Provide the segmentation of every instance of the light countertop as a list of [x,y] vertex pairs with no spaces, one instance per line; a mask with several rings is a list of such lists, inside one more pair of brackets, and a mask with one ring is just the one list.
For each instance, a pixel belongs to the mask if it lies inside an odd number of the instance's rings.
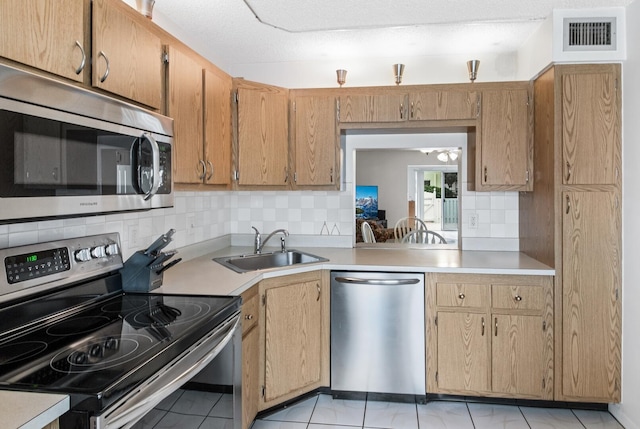
[[69,397],[65,395],[61,395],[11,391],[4,391],[0,390],[0,419],[2,420],[1,427],[9,429],[15,428],[26,429],[40,429],[54,421],[60,416],[69,410]]
[[[426,272],[480,274],[551,275],[555,273],[553,269],[519,252],[477,251],[462,251],[454,249],[401,249],[397,248],[383,249],[359,248],[326,248],[296,247],[302,251],[323,257],[330,261],[283,268],[256,271],[245,273],[238,273],[212,260],[217,257],[245,254],[252,254],[252,247],[228,247],[182,262],[165,272],[163,285],[152,292],[181,294],[238,295],[262,279],[320,269],[395,272]],[[278,249],[265,249],[266,252]]]

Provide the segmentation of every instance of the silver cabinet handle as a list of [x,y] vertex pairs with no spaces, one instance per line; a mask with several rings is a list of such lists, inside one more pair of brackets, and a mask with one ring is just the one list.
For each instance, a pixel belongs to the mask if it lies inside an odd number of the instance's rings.
[[497,338],[498,332],[498,321],[497,317],[495,319],[494,317],[495,330],[495,334],[494,334]]
[[86,54],[84,49],[80,43],[80,42],[76,40],[75,44],[80,50],[82,55],[82,59],[80,64],[78,68],[74,71],[78,76],[82,71],[84,68],[86,64]]
[[460,293],[458,296],[459,299],[463,300],[465,299],[465,295],[464,293]]
[[403,285],[416,284],[420,282],[420,279],[366,279],[350,277],[336,277],[335,280],[340,283],[362,284],[377,285]]
[[404,119],[404,107],[402,102],[399,107],[400,117],[400,119]]
[[566,181],[568,182],[570,180],[571,176],[571,166],[568,160],[566,163],[567,174],[566,175]]
[[413,119],[414,117],[414,102],[411,102],[410,107],[410,118]]
[[484,181],[486,184],[488,175],[487,169],[486,165],[484,168]]
[[514,298],[514,300],[518,302],[522,301],[522,297],[518,295],[517,294]]
[[481,319],[481,336],[484,336],[485,332],[485,320],[483,316]]
[[204,160],[199,160],[199,164],[202,168],[202,171],[198,177],[201,181],[202,180],[206,177],[206,173],[207,169]]
[[321,297],[321,289],[319,284],[315,285],[317,286],[317,301],[319,301]]
[[569,214],[570,212],[571,206],[570,199],[570,198],[567,194],[566,199],[566,214]]
[[104,51],[100,51],[98,55],[99,57],[103,57],[106,63],[106,69],[104,75],[99,79],[102,84],[107,78],[109,74],[110,70],[110,65],[109,60]]
[[211,168],[211,173],[208,174],[206,178],[207,181],[211,179],[213,175],[214,171],[214,168],[212,163],[210,162],[212,161],[207,160],[207,166]]

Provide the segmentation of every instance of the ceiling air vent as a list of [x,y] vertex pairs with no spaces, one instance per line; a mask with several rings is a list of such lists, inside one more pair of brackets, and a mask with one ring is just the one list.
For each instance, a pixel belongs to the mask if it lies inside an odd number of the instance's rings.
[[606,18],[565,18],[563,22],[563,51],[616,51],[616,17],[608,17]]

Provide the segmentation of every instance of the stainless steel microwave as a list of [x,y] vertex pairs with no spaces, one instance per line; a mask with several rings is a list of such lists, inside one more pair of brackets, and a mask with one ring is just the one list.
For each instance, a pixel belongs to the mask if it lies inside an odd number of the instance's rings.
[[140,210],[173,206],[172,166],[173,120],[140,107],[52,79],[0,64],[0,222],[14,222],[59,216],[72,216],[123,211]]

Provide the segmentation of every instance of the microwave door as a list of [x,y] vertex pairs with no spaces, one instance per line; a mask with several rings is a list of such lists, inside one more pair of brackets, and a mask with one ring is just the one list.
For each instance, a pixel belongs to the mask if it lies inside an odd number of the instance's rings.
[[162,184],[162,176],[160,173],[160,153],[158,145],[154,138],[146,133],[137,140],[135,155],[135,163],[137,170],[137,188],[138,192],[144,195],[144,200],[149,200],[153,195],[157,194]]

